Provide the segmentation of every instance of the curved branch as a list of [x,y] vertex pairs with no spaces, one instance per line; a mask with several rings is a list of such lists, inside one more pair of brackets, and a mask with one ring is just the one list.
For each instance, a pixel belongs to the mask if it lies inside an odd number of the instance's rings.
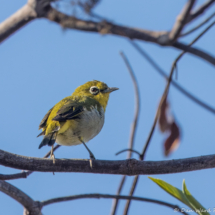
[[106,160],[95,160],[93,169],[90,167],[89,160],[57,159],[54,165],[52,159],[35,158],[31,157],[22,156],[14,154],[1,150],[0,151],[0,164],[9,167],[19,169],[23,169],[42,172],[70,172],[91,173],[110,174],[133,175],[142,175],[165,174],[176,173],[192,171],[213,168],[215,168],[215,155],[209,155],[182,159],[162,161],[141,161],[133,159],[112,161]]
[[39,202],[36,202],[32,199],[26,194],[14,186],[4,181],[0,180],[0,191],[6,194],[18,202],[30,213],[27,214],[38,215],[42,215],[41,210],[41,206]]
[[[172,80],[171,84],[183,94],[197,104],[214,114],[215,114],[215,108],[214,108],[202,101],[186,90],[183,87],[173,80]],[[136,43],[132,41],[130,41],[130,42],[139,53],[153,66],[159,74],[167,79],[168,77],[163,69],[153,60],[151,56],[150,56]]]
[[127,151],[129,151],[127,159],[131,158],[133,146],[134,145],[134,141],[137,128],[138,121],[139,117],[140,109],[140,96],[139,89],[138,85],[137,80],[134,73],[128,60],[122,51],[121,53],[120,53],[127,67],[129,72],[134,86],[135,94],[135,111],[134,118],[131,129],[130,141],[129,142],[129,148],[132,149]]
[[136,39],[144,41],[151,42],[164,46],[171,46],[184,51],[188,52],[205,60],[215,66],[215,57],[203,51],[196,48],[190,47],[182,43],[178,42],[173,43],[169,38],[169,32],[165,31],[152,31],[141,29],[135,28],[131,28],[124,26],[117,25],[112,23],[103,21],[104,22],[98,22],[82,20],[75,17],[66,15],[58,11],[51,7],[49,11],[44,18],[50,19],[49,20],[61,25],[64,28],[74,29],[84,31],[101,33],[102,34],[109,34],[116,35],[124,37],[131,39]]
[[169,32],[165,31],[152,31],[141,29],[135,28],[131,28],[124,26],[116,25],[112,23],[103,21],[104,22],[97,22],[82,20],[72,16],[69,16],[58,11],[51,7],[49,4],[52,0],[43,1],[33,0],[29,0],[27,4],[13,15],[0,24],[0,42],[3,41],[20,28],[27,24],[30,21],[36,18],[43,17],[55,22],[65,28],[75,29],[78,30],[91,32],[95,32],[103,34],[111,34],[129,38],[134,39],[151,42],[164,46],[171,46],[181,50],[186,51],[207,61],[213,65],[215,65],[215,57],[205,52],[195,48],[190,47],[190,48],[186,45],[178,42],[176,43],[171,43],[173,42],[169,37]]
[[[171,81],[172,81],[172,76],[175,69],[177,65],[177,63],[186,52],[184,51],[179,54],[177,58],[173,61],[169,76],[167,82],[164,92],[160,101],[159,106],[156,113],[153,123],[152,127],[149,134],[146,142],[143,148],[142,155],[141,153],[140,159],[144,161],[144,157],[154,131],[155,127],[157,123],[158,118],[160,114],[161,108],[164,101],[166,100],[168,93]],[[189,45],[190,46],[192,45],[200,38],[212,27],[214,23],[213,23],[210,25],[195,38]],[[130,190],[130,194],[128,195],[132,196],[134,192],[138,182],[139,175],[136,175],[134,179]],[[128,213],[129,208],[131,200],[127,200],[123,215],[127,215]]]
[[93,194],[84,194],[62,197],[55,198],[40,202],[42,206],[46,206],[50,204],[63,202],[65,201],[69,201],[78,199],[89,198],[104,198],[111,199],[109,198],[121,199],[125,199],[123,200],[130,199],[140,201],[148,202],[157,204],[169,207],[173,209],[177,209],[176,211],[180,212],[185,215],[188,214],[180,210],[182,209],[180,208],[176,205],[171,204],[163,201],[153,199],[138,197],[119,195],[102,194],[98,194],[97,193]]
[[118,155],[124,152],[129,151],[130,151],[137,154],[139,156],[141,156],[141,154],[136,150],[128,148],[129,149],[124,149],[117,152],[115,155]]
[[[138,85],[137,80],[129,62],[123,52],[120,53],[127,67],[129,72],[134,86],[135,94],[135,110],[134,119],[131,128],[131,133],[130,137],[129,146],[128,154],[127,158],[130,159],[132,155],[132,152],[136,152],[137,154],[137,151],[133,150],[134,144],[135,135],[136,133],[139,116],[140,110],[140,96],[139,89]],[[123,176],[119,185],[119,187],[117,191],[117,195],[120,195],[121,192],[123,187],[126,180],[126,176]],[[114,199],[111,211],[111,214],[114,215],[116,214],[116,212],[118,204],[118,199]],[[118,155],[118,154],[119,153],[115,154]]]

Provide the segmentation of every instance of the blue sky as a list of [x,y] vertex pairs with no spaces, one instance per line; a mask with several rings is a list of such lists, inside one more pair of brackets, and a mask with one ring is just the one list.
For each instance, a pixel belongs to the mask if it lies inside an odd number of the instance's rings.
[[[122,154],[116,157],[115,153],[127,147],[130,133],[130,128],[134,113],[134,89],[126,67],[119,54],[120,50],[125,52],[134,70],[139,84],[141,96],[141,111],[134,148],[141,151],[150,129],[152,125],[157,106],[165,86],[165,81],[133,47],[128,43],[127,39],[114,36],[68,30],[62,30],[59,26],[44,19],[40,19],[30,23],[1,44],[0,53],[1,77],[0,81],[1,103],[0,119],[1,141],[1,149],[17,154],[35,157],[42,157],[50,149],[47,147],[37,150],[42,138],[36,138],[38,132],[38,126],[45,113],[56,103],[73,92],[75,88],[88,81],[95,79],[105,82],[111,87],[117,87],[121,89],[111,94],[106,113],[105,124],[100,134],[87,144],[97,159],[110,160],[125,159],[128,154]],[[171,86],[169,96],[172,111],[181,129],[182,134],[180,148],[166,159],[163,154],[163,143],[166,137],[156,129],[146,155],[146,160],[157,160],[174,159],[213,154],[215,150],[214,137],[215,119],[214,115],[195,104]],[[114,175],[84,174],[78,173],[56,173],[54,177],[52,173],[33,173],[29,178],[9,181],[36,200],[44,200],[55,197],[87,193],[115,194],[122,176]],[[119,24],[153,30],[170,30],[173,25],[177,15],[181,10],[186,1],[155,0],[151,1],[134,1],[110,0],[103,1],[96,7],[95,12]],[[186,54],[178,65],[179,70],[177,82],[185,88],[215,108],[214,92],[215,88],[214,82],[215,76],[214,67],[194,56]],[[206,208],[214,208],[215,178],[214,169],[184,173],[153,176],[164,180],[181,189],[183,179],[185,179],[189,190]],[[109,214],[113,200],[84,199],[51,205],[44,208],[43,213],[47,215],[68,214]],[[168,47],[163,47],[153,44],[139,41],[138,44],[153,57],[160,66],[169,74],[172,62],[181,51]],[[134,195],[162,200],[185,207],[158,187],[145,176],[141,176]],[[172,214],[171,209],[153,204],[133,201],[130,210],[130,214]],[[72,147],[62,147],[54,154],[58,158],[88,158],[88,154],[83,145]],[[1,213],[10,215],[23,213],[23,207],[5,194],[0,193]],[[0,15],[1,22],[25,4],[24,0],[10,0],[1,2]],[[194,45],[214,55],[214,44],[215,26],[209,32]],[[129,177],[121,194],[128,195],[133,177]],[[20,171],[0,166],[0,173],[15,173]],[[201,30],[181,40],[188,44]],[[205,13],[201,18],[189,25],[188,29],[207,17]],[[122,214],[125,201],[120,201],[118,214]],[[214,12],[215,6],[207,12],[208,16]],[[197,4],[201,4],[205,1],[199,0]]]

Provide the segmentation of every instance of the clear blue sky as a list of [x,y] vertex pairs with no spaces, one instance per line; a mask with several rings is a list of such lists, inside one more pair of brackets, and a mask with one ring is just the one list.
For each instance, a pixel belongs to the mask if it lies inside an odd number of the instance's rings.
[[[127,147],[130,133],[130,126],[133,119],[134,109],[134,92],[131,80],[118,51],[124,51],[131,63],[139,83],[141,95],[141,111],[135,144],[135,150],[141,150],[151,127],[158,103],[165,86],[165,81],[136,51],[124,38],[108,35],[104,36],[97,34],[68,30],[64,31],[59,26],[41,18],[32,22],[13,35],[0,45],[0,56],[1,76],[0,81],[1,103],[0,119],[1,141],[0,149],[22,155],[36,157],[42,157],[49,150],[48,146],[38,150],[41,138],[36,138],[38,132],[38,126],[45,113],[56,103],[73,92],[75,88],[86,82],[94,79],[103,81],[110,86],[119,87],[120,90],[111,94],[106,113],[106,121],[101,133],[87,144],[97,159],[110,160],[125,159],[126,154],[115,156],[116,152]],[[214,134],[215,122],[215,116],[198,106],[171,87],[169,98],[173,113],[182,131],[181,144],[177,151],[165,158],[163,154],[163,142],[166,136],[161,134],[157,127],[146,155],[146,160],[159,160],[185,158],[215,153],[215,138]],[[45,200],[50,198],[77,194],[92,193],[115,194],[122,176],[114,175],[84,174],[76,173],[56,173],[54,177],[52,173],[33,173],[29,178],[9,181],[36,200]],[[97,6],[95,12],[120,24],[152,30],[170,30],[178,14],[186,1],[157,0],[151,1],[140,1],[106,0]],[[214,92],[215,68],[202,60],[187,54],[179,63],[178,83],[215,108]],[[215,178],[214,169],[184,173],[154,176],[181,188],[182,180],[185,179],[189,190],[206,208],[214,208]],[[42,212],[46,215],[73,214],[92,214],[96,215],[109,214],[113,200],[101,200],[85,199],[56,204],[45,207]],[[137,43],[148,52],[165,71],[169,72],[172,62],[179,53],[177,49],[159,47],[158,45],[142,42]],[[184,207],[184,205],[165,193],[145,176],[141,176],[134,196],[139,196],[159,199]],[[172,209],[148,203],[132,202],[130,213],[135,215],[146,214],[154,215],[161,214],[173,214]],[[88,158],[88,154],[83,145],[72,147],[61,147],[55,154],[57,158]],[[0,193],[1,213],[11,215],[23,213],[23,207],[5,194]],[[0,13],[1,22],[25,4],[24,0],[9,0],[1,2]],[[215,55],[214,37],[215,27],[194,45]],[[129,177],[123,190],[122,194],[127,195],[129,191],[133,177]],[[20,171],[0,166],[0,173],[15,173]],[[181,40],[188,43],[203,29]],[[118,214],[122,214],[125,201],[121,201],[119,207]],[[214,5],[207,14],[214,12]],[[204,0],[199,0],[198,4],[203,4]],[[206,17],[205,14],[198,22]],[[195,26],[196,22],[191,25]]]

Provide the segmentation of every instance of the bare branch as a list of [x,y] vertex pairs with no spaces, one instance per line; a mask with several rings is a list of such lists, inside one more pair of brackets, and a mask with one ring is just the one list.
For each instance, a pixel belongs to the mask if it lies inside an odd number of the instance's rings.
[[29,215],[42,215],[41,211],[41,207],[39,202],[36,202],[32,199],[26,194],[14,186],[4,181],[0,180],[0,191],[6,194],[18,202],[27,210]]
[[[140,108],[140,99],[139,90],[136,78],[134,73],[128,60],[122,51],[121,53],[120,53],[127,67],[129,72],[134,86],[135,92],[135,109],[134,120],[131,127],[131,132],[129,144],[129,149],[131,149],[126,151],[128,151],[128,155],[127,157],[128,159],[131,158],[132,154],[135,150],[133,150],[134,142],[137,126],[139,116]],[[118,199],[114,199],[113,202],[111,213],[113,215],[115,215],[117,209],[118,203]],[[123,176],[120,183],[119,187],[117,191],[117,195],[120,195],[123,185],[124,185],[126,176]]]
[[121,53],[120,53],[127,67],[129,72],[134,86],[135,92],[135,109],[134,120],[132,124],[131,131],[130,139],[129,144],[129,148],[132,150],[129,150],[128,157],[127,157],[128,159],[131,158],[133,146],[134,144],[134,142],[137,126],[139,116],[140,108],[140,95],[137,81],[134,73],[128,60],[122,51]]
[[82,20],[75,17],[66,15],[52,8],[51,8],[49,12],[47,13],[46,18],[59,24],[64,28],[68,28],[73,29],[84,31],[101,33],[102,34],[111,34],[129,38],[130,39],[136,39],[156,43],[160,45],[167,46],[171,46],[184,51],[188,52],[201,58],[207,61],[213,65],[215,65],[215,57],[201,50],[195,48],[189,47],[182,43],[177,42],[173,43],[169,40],[169,33],[165,31],[155,32],[157,31],[150,31],[142,29],[132,28],[121,26],[108,22],[102,21],[104,22],[98,22]]
[[73,200],[87,198],[98,198],[96,199],[104,198],[111,199],[109,198],[122,199],[129,199],[146,202],[153,203],[169,207],[173,209],[178,209],[177,211],[182,213],[183,214],[188,214],[186,213],[181,211],[181,208],[176,205],[171,204],[163,201],[153,199],[138,197],[133,197],[121,195],[100,194],[95,193],[97,194],[83,194],[63,197],[55,198],[44,201],[41,202],[42,206],[46,206],[50,204]]
[[[111,210],[110,214],[113,215],[115,215],[118,207],[119,199],[115,198],[113,201]],[[120,195],[121,192],[126,180],[126,175],[123,175],[118,188],[117,191],[117,195]]]
[[23,178],[27,178],[29,174],[27,173],[29,172],[25,172],[25,171],[21,173],[11,174],[0,174],[0,180],[10,180]]
[[198,25],[190,30],[180,35],[180,37],[186,36],[195,31],[201,27],[209,21],[215,16],[215,12],[206,19]]
[[187,20],[190,14],[190,12],[195,2],[195,0],[189,0],[185,6],[182,11],[178,16],[174,25],[170,33],[169,34],[169,39],[174,42],[176,41],[180,34],[183,28],[187,22]]
[[[139,176],[140,175],[136,175],[134,178],[131,189],[130,190],[129,196],[133,196],[134,192],[138,182]],[[130,200],[127,200],[124,210],[123,215],[127,215],[128,213],[128,212],[131,202],[132,199],[128,199]]]
[[214,60],[215,58],[211,55],[199,49],[192,47],[190,47],[186,44],[181,43],[177,42],[174,42],[172,46],[176,48],[180,49],[187,52],[200,57],[201,58],[205,60],[213,65],[215,65],[215,61]]
[[[171,83],[171,84],[183,94],[197,104],[204,108],[208,111],[214,114],[215,114],[215,108],[214,108],[202,101],[192,94],[186,90],[176,82],[173,79]],[[145,51],[137,45],[138,44],[130,40],[130,42],[141,55],[155,68],[158,73],[167,79],[169,77],[165,74],[167,73],[162,69],[161,68]]]
[[122,153],[127,151],[131,151],[131,152],[135,153],[140,156],[141,154],[136,150],[128,148],[129,149],[125,149],[121,150],[114,155],[118,155]]
[[136,39],[155,43],[164,46],[171,46],[181,50],[186,51],[207,61],[213,65],[215,65],[215,57],[205,52],[195,48],[190,48],[186,45],[178,42],[173,43],[169,38],[169,33],[166,31],[151,31],[142,29],[132,28],[116,25],[112,23],[103,21],[104,22],[97,22],[82,20],[75,17],[66,15],[56,10],[48,4],[52,1],[46,0],[48,1],[29,0],[28,4],[23,7],[20,12],[16,12],[12,17],[10,17],[2,23],[0,25],[0,43],[21,27],[28,23],[31,19],[43,17],[55,22],[65,28],[67,28],[85,31],[91,32],[95,32],[103,34],[111,34],[129,38],[132,39]]
[[187,20],[187,23],[190,22],[195,19],[200,15],[205,12],[205,10],[209,8],[214,2],[215,4],[215,1],[213,0],[209,0],[206,2],[195,11],[192,13],[190,15]]
[[[168,93],[174,70],[175,69],[172,69],[168,78],[166,86],[163,94],[158,107],[157,110],[153,123],[152,127],[150,131],[142,152],[140,156],[140,160],[144,160],[145,155],[149,145],[151,139],[154,132],[155,127],[157,123],[158,118],[160,114],[161,107],[164,101],[166,100]],[[138,174],[134,179],[132,185],[131,189],[130,190],[129,196],[132,196],[134,192],[138,182],[139,176]],[[123,215],[127,215],[130,206],[131,200],[128,200],[126,203]]]
[[[0,174],[0,180],[10,180],[14,179],[27,178],[31,173],[32,175],[33,171],[24,171],[21,173],[11,174],[5,175],[7,174]],[[49,157],[51,152],[50,150],[44,157],[45,158]],[[60,147],[60,145],[56,145],[53,150],[54,151]]]
[[1,23],[0,24],[0,43],[15,32],[16,31],[25,25],[29,22],[37,17],[37,16],[35,12],[29,4],[27,4],[24,6],[7,19]]
[[91,173],[110,174],[133,175],[139,175],[166,174],[184,172],[206,169],[215,168],[215,155],[210,155],[190,158],[174,160],[160,161],[139,161],[134,159],[122,160],[111,161],[105,160],[95,160],[93,169],[90,167],[88,159],[84,160],[76,159],[56,159],[56,163],[54,165],[52,159],[36,158],[22,156],[14,154],[0,150],[0,165],[18,169],[23,169],[42,172],[74,172]]
[[[175,60],[172,64],[171,70],[169,75],[165,89],[161,99],[155,116],[152,127],[150,131],[142,152],[141,157],[140,155],[140,160],[144,160],[145,155],[148,147],[156,125],[159,117],[160,115],[161,108],[167,97],[171,81],[172,81],[172,76],[175,69],[177,63],[186,52],[184,50]],[[193,40],[189,45],[190,46],[192,45],[212,27],[214,23],[211,24]],[[130,194],[128,195],[132,196],[135,190],[138,181],[139,175],[138,175],[134,178],[132,186],[130,190]],[[123,215],[127,215],[131,201],[132,200],[128,200],[126,203],[126,204]]]

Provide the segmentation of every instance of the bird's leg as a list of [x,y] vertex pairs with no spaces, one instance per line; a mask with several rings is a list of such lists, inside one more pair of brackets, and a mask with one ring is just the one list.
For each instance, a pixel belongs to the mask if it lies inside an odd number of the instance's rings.
[[50,158],[54,159],[53,160],[53,164],[55,164],[55,157],[53,151],[53,144],[52,146],[50,156]]
[[93,154],[90,150],[82,139],[83,138],[79,138],[80,141],[82,142],[89,153],[90,157],[90,165],[92,169],[92,160],[95,160],[95,156]]

